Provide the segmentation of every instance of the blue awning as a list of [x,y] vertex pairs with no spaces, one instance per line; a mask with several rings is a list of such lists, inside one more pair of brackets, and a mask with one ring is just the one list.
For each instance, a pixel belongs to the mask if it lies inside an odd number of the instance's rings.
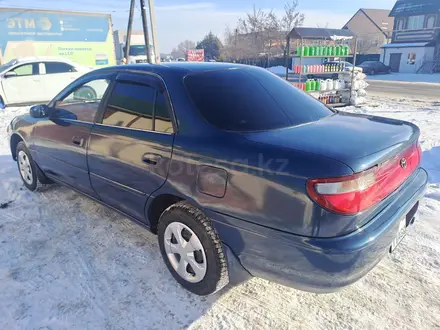
[[423,43],[397,43],[385,44],[380,48],[401,48],[418,47],[425,47],[429,46],[430,43],[426,42],[421,42]]

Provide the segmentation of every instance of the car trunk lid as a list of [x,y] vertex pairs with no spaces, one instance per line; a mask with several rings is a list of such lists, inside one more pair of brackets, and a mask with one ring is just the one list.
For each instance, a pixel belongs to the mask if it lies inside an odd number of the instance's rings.
[[246,137],[253,141],[267,144],[271,144],[305,152],[316,154],[337,160],[344,163],[352,169],[355,174],[381,163],[390,158],[418,139],[420,132],[417,126],[407,122],[387,118],[338,112],[334,115],[320,120],[303,125],[284,129],[251,133],[245,133]]

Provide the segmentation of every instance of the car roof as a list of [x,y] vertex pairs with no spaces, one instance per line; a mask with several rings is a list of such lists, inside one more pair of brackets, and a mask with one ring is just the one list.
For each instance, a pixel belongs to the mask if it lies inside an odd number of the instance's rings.
[[78,65],[78,64],[68,59],[57,57],[41,56],[38,56],[34,57],[21,57],[13,59],[11,62],[15,62],[17,64],[33,62],[46,61],[55,61],[67,63],[71,64]]
[[196,72],[205,72],[217,70],[240,69],[252,69],[256,70],[261,68],[238,64],[230,63],[208,62],[164,62],[160,64],[134,64],[113,66],[100,69],[93,71],[94,73],[117,70],[118,71],[141,71],[157,73],[158,74],[170,72],[177,73],[183,76],[189,73]]

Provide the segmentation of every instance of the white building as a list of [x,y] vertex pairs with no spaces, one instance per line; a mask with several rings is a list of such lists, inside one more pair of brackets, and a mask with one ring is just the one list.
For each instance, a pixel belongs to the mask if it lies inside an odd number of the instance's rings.
[[412,73],[425,73],[440,72],[440,0],[398,0],[389,16],[395,17],[394,30],[391,43],[382,46],[381,59],[385,64],[391,66],[393,72]]

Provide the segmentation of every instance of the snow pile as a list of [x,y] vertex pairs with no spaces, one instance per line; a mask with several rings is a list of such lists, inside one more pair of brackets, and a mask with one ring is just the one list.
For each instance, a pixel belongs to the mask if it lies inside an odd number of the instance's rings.
[[428,83],[440,83],[440,73],[432,74],[427,74],[395,73],[386,75],[382,75],[368,76],[367,80],[391,81],[398,82],[407,82]]
[[32,193],[23,188],[15,163],[11,158],[5,129],[14,116],[28,110],[8,108],[0,114],[0,204],[4,205],[0,209],[0,329],[184,329],[437,329],[440,324],[440,222],[440,129],[440,103],[416,102],[375,98],[374,103],[360,108],[350,107],[345,110],[367,115],[378,115],[408,120],[418,125],[422,131],[423,164],[429,171],[431,183],[415,224],[393,255],[387,257],[364,279],[338,293],[319,295],[302,292],[255,278],[239,286],[206,298],[197,297],[182,289],[168,272],[161,258],[156,237],[118,214],[64,187],[54,185],[39,193]]
[[[282,66],[275,66],[267,68],[267,70],[277,75],[285,75],[286,73],[286,67]],[[292,73],[293,71],[289,69],[289,73]]]

